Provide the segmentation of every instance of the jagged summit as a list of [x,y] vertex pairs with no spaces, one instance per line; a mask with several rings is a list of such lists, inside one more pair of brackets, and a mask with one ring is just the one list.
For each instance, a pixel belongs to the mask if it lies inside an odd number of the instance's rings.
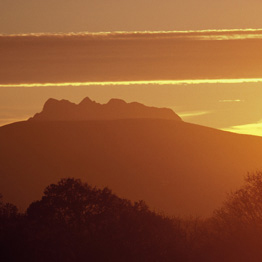
[[100,104],[86,97],[78,104],[73,103],[67,100],[57,100],[52,98],[48,99],[44,105],[42,112],[36,114],[28,120],[51,121],[74,121],[97,120],[129,119],[143,118],[156,119],[167,119],[181,121],[181,119],[175,112],[170,109],[166,108],[162,108],[150,107],[144,105],[136,102],[127,103],[123,100],[119,99],[112,99],[106,104]]

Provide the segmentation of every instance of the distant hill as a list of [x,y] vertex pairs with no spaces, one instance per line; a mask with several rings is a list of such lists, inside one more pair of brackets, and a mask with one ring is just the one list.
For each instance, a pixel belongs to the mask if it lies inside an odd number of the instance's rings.
[[181,118],[170,109],[166,108],[161,108],[149,107],[142,104],[136,102],[128,103],[122,100],[118,99],[112,99],[106,104],[100,104],[93,101],[86,97],[78,105],[66,100],[61,100],[49,99],[45,104],[41,113],[38,113],[32,118],[29,120],[48,121],[75,121],[98,120],[128,119],[146,118],[149,119],[168,119],[177,120],[181,121]]
[[[118,119],[110,119],[109,114],[113,118],[113,113],[105,113],[111,110],[110,102],[106,105],[95,105],[99,108],[109,108],[95,117],[85,121],[85,117],[79,117],[80,122],[75,115],[67,111],[67,116],[62,117],[59,106],[65,104],[77,108],[86,100],[88,105],[94,103],[85,99],[81,104],[75,105],[65,101],[48,100],[44,107],[43,112],[34,116],[30,121],[19,122],[0,127],[0,191],[6,200],[25,208],[32,200],[39,199],[43,190],[47,185],[64,177],[75,177],[98,187],[107,186],[120,196],[134,200],[144,199],[152,209],[163,211],[170,215],[208,215],[221,204],[225,197],[225,193],[238,187],[242,184],[244,175],[249,171],[255,171],[262,167],[262,137],[242,135],[222,131],[183,122],[170,110],[154,109],[150,110],[142,105],[113,100],[116,114]],[[144,109],[140,116],[132,113],[124,114],[131,105],[138,106]]]

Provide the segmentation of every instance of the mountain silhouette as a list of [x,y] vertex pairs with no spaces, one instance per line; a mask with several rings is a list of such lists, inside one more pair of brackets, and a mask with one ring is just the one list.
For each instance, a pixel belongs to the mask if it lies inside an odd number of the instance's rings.
[[[241,135],[183,122],[172,110],[148,108],[137,103],[128,104],[120,100],[111,100],[107,105],[99,105],[86,98],[78,106],[65,100],[59,101],[52,99],[47,101],[42,112],[36,115],[28,121],[19,122],[0,127],[0,191],[7,201],[11,202],[23,209],[34,200],[39,199],[43,190],[48,184],[57,182],[60,178],[69,177],[79,178],[94,186],[111,188],[118,196],[133,200],[145,200],[151,208],[172,215],[208,215],[221,204],[228,192],[237,188],[243,183],[243,177],[249,171],[256,171],[262,167],[262,138],[253,136]],[[76,112],[80,112],[78,117]]]
[[32,118],[29,120],[54,121],[75,121],[98,120],[128,119],[146,118],[149,119],[168,119],[177,120],[181,121],[181,118],[170,109],[166,108],[161,108],[149,107],[142,104],[136,102],[128,103],[122,100],[118,99],[112,99],[106,104],[100,104],[93,101],[86,97],[78,105],[70,102],[66,100],[59,101],[54,99],[49,99],[45,104],[41,113],[38,113]]

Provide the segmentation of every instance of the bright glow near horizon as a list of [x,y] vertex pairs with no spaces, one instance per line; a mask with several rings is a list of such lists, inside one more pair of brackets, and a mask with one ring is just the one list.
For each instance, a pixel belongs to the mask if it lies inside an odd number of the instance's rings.
[[202,125],[237,133],[242,133],[262,136],[261,124],[260,123],[262,108],[260,98],[262,94],[262,90],[260,87],[262,79],[206,79],[202,80],[164,81],[142,81],[120,82],[110,82],[82,83],[44,83],[36,85],[32,84],[20,85],[8,85],[0,87],[0,125],[4,125],[12,122],[25,120],[41,110],[45,101],[51,97],[59,100],[66,99],[78,104],[86,96],[99,103],[106,103],[112,98],[116,98],[123,99],[127,102],[131,102],[136,101],[144,104],[150,106],[171,108],[175,112],[186,122]]

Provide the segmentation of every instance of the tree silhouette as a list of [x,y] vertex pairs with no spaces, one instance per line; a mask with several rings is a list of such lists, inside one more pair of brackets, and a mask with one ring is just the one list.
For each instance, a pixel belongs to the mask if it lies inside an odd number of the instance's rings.
[[6,220],[4,219],[9,219],[17,216],[18,212],[18,210],[16,206],[12,204],[8,203],[4,203],[2,194],[0,194],[0,217],[1,221]]
[[245,184],[240,189],[235,191],[228,195],[227,199],[221,209],[215,211],[215,215],[217,219],[226,224],[231,225],[233,224],[238,225],[242,225],[256,227],[262,227],[262,172],[255,172],[247,175],[245,179]]
[[15,261],[16,259],[16,255],[14,252],[15,249],[17,253],[20,253],[21,243],[20,224],[22,216],[19,213],[18,215],[18,211],[17,207],[12,204],[8,203],[5,203],[1,194],[0,195],[0,260],[3,261]]
[[[100,189],[94,188],[85,183],[82,183],[79,179],[67,178],[60,181],[47,187],[41,200],[31,204],[27,210],[27,217],[29,225],[29,242],[33,244],[30,251],[34,259],[40,261],[84,261],[87,257],[91,261],[159,261],[164,259],[164,261],[171,261],[178,256],[183,261],[182,249],[183,245],[183,235],[179,225],[172,220],[150,211],[146,204],[142,201],[134,203],[128,200],[120,198],[112,193],[108,188]],[[45,252],[41,252],[44,248]]]
[[245,179],[245,184],[239,189],[229,194],[222,208],[215,211],[214,216],[212,220],[214,232],[214,238],[217,240],[216,245],[222,249],[227,253],[230,261],[261,261],[262,257],[262,172],[257,172],[248,174]]
[[222,207],[214,212],[212,217],[204,219],[188,219],[168,218],[150,210],[144,201],[134,202],[120,198],[111,192],[108,188],[98,189],[73,178],[62,179],[56,184],[52,184],[47,187],[41,200],[33,202],[24,214],[17,213],[17,208],[13,205],[4,203],[0,197],[0,261],[37,261],[41,262],[72,261],[155,261],[183,261],[193,262],[212,261],[217,262],[248,261],[257,262],[262,260],[262,171],[246,176],[244,187],[229,194]]
[[106,213],[118,210],[118,209],[131,206],[130,202],[119,198],[113,194],[111,192],[108,188],[104,188],[103,190],[92,188],[87,184],[83,183],[79,180],[71,178],[63,179],[56,184],[52,184],[47,187],[41,200],[33,203],[28,207],[27,213],[30,218],[38,219],[42,219],[48,223],[53,222],[57,222],[65,224],[71,227],[75,225],[81,225],[86,223],[90,223],[95,216],[96,219]]

